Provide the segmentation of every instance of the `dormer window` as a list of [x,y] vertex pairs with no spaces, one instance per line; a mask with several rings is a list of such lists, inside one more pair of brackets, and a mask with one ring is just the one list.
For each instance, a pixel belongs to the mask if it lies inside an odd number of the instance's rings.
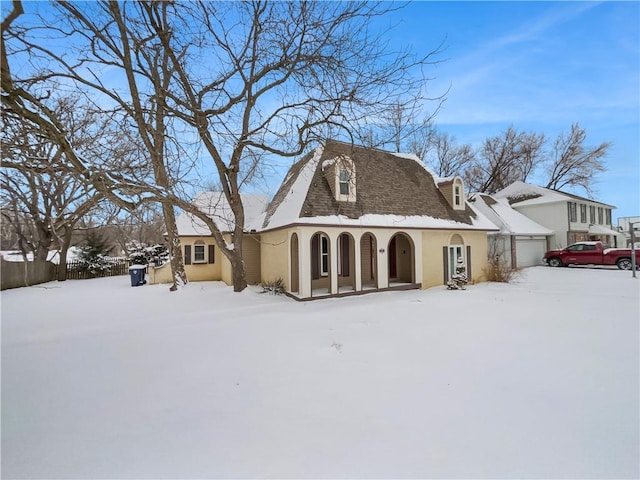
[[356,202],[356,175],[355,164],[352,159],[345,155],[341,155],[332,159],[325,160],[322,164],[322,170],[336,201],[343,202]]
[[451,190],[449,190],[449,195],[451,195],[450,203],[455,210],[465,210],[465,201],[464,186],[461,178],[456,176],[452,182]]
[[349,195],[349,191],[350,175],[347,169],[341,168],[339,171],[339,189],[340,195]]

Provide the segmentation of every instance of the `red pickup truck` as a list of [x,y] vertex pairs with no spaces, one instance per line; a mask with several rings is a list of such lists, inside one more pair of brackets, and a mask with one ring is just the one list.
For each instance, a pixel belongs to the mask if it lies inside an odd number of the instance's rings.
[[543,258],[544,262],[553,267],[559,267],[573,264],[580,265],[592,264],[595,265],[617,265],[619,269],[628,270],[632,269],[631,254],[631,249],[609,248],[601,242],[591,241],[572,244],[563,250],[553,250],[546,252]]

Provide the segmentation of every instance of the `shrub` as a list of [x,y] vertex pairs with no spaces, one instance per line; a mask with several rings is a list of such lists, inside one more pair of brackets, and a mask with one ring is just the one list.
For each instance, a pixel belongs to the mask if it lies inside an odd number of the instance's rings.
[[285,284],[284,280],[280,277],[279,277],[274,280],[269,281],[260,283],[263,289],[262,293],[268,293],[272,294],[277,295],[281,294],[285,292]]
[[502,257],[498,255],[489,258],[485,272],[488,281],[508,283],[513,279],[517,272],[516,270],[512,269]]

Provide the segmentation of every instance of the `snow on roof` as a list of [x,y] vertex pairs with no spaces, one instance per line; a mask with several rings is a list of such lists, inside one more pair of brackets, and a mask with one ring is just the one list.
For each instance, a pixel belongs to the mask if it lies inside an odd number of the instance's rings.
[[486,194],[473,194],[473,205],[500,229],[500,232],[504,234],[536,236],[541,235],[552,235],[552,231],[530,219],[512,208],[507,198],[500,198],[496,199]]
[[508,198],[511,204],[516,204],[520,206],[550,203],[563,202],[567,200],[566,196],[552,190],[529,184],[521,181],[517,181],[495,193],[493,197],[497,199],[502,198]]
[[[422,167],[431,177],[433,181],[436,186],[445,179],[438,177],[438,175],[421,160],[417,155],[409,153],[388,152],[397,157],[409,160],[412,160]],[[453,179],[453,177],[450,178]]]
[[468,224],[448,219],[441,219],[428,216],[414,215],[366,214],[354,219],[343,215],[320,216],[308,217],[301,217],[295,221],[299,224],[312,224],[359,227],[377,227],[402,228],[446,229],[483,230],[494,230],[497,228],[481,214],[476,217],[471,224]]
[[[223,192],[202,192],[196,196],[193,203],[214,220],[219,229],[223,232],[232,231],[235,225],[235,217]],[[268,203],[267,195],[247,194],[241,194],[245,217],[244,230],[248,231],[260,229],[263,219],[265,209]],[[182,212],[177,218],[176,222],[179,235],[202,236],[207,236],[212,233],[203,221],[186,212]]]
[[[416,155],[388,152],[332,141],[316,150],[292,166],[286,180],[277,193],[267,211],[264,229],[272,229],[294,224],[320,224],[324,225],[421,228],[434,229],[438,228],[482,230],[496,230],[495,225],[467,203],[464,213],[453,211],[439,192],[434,174]],[[319,168],[331,165],[340,155],[353,155],[353,160],[360,165],[360,172],[367,171],[366,175],[360,178],[359,195],[360,203],[344,205],[337,209],[328,190],[315,181]],[[389,180],[382,170],[386,169],[402,181],[416,180],[407,184],[407,189],[400,190],[389,186]],[[425,185],[426,180],[432,185],[431,189],[421,190]],[[417,167],[429,176],[420,176]],[[422,195],[412,201],[411,194]],[[378,168],[370,171],[372,161]],[[407,168],[401,167],[407,161]]]
[[524,206],[553,203],[564,202],[568,200],[576,199],[599,204],[614,208],[614,206],[600,202],[596,200],[586,198],[573,194],[537,186],[520,181],[517,181],[494,194],[494,198],[508,198],[511,205]]
[[280,202],[275,211],[268,220],[268,228],[277,228],[291,223],[291,219],[298,218],[315,172],[318,163],[324,150],[322,145],[315,150],[311,159],[304,165],[284,199]]
[[588,232],[589,234],[612,235],[617,235],[621,232],[605,227],[604,225],[590,224],[588,228]]
[[[22,253],[18,250],[7,250],[5,251],[0,251],[0,257],[6,261],[15,262],[23,262],[24,260]],[[67,252],[67,262],[75,261],[79,258],[80,248],[75,246],[70,246]],[[46,260],[55,264],[59,264],[60,259],[59,250],[49,250]],[[27,252],[27,261],[33,261],[33,252]]]

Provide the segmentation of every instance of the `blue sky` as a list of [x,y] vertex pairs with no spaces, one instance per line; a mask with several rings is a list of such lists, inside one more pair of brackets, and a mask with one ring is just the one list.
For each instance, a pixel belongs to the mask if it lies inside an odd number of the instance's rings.
[[435,94],[450,89],[442,109],[435,119],[439,129],[455,136],[458,142],[478,145],[487,137],[497,135],[511,125],[520,130],[535,131],[553,139],[561,132],[568,132],[572,123],[577,121],[587,132],[587,144],[596,145],[606,141],[614,142],[606,159],[608,171],[600,176],[596,188],[598,200],[615,205],[614,218],[640,215],[640,2],[415,2],[384,20],[396,25],[394,41],[401,45],[410,46],[418,53],[431,50],[444,40],[445,49],[439,57],[444,60],[430,71],[434,78],[428,89]]

